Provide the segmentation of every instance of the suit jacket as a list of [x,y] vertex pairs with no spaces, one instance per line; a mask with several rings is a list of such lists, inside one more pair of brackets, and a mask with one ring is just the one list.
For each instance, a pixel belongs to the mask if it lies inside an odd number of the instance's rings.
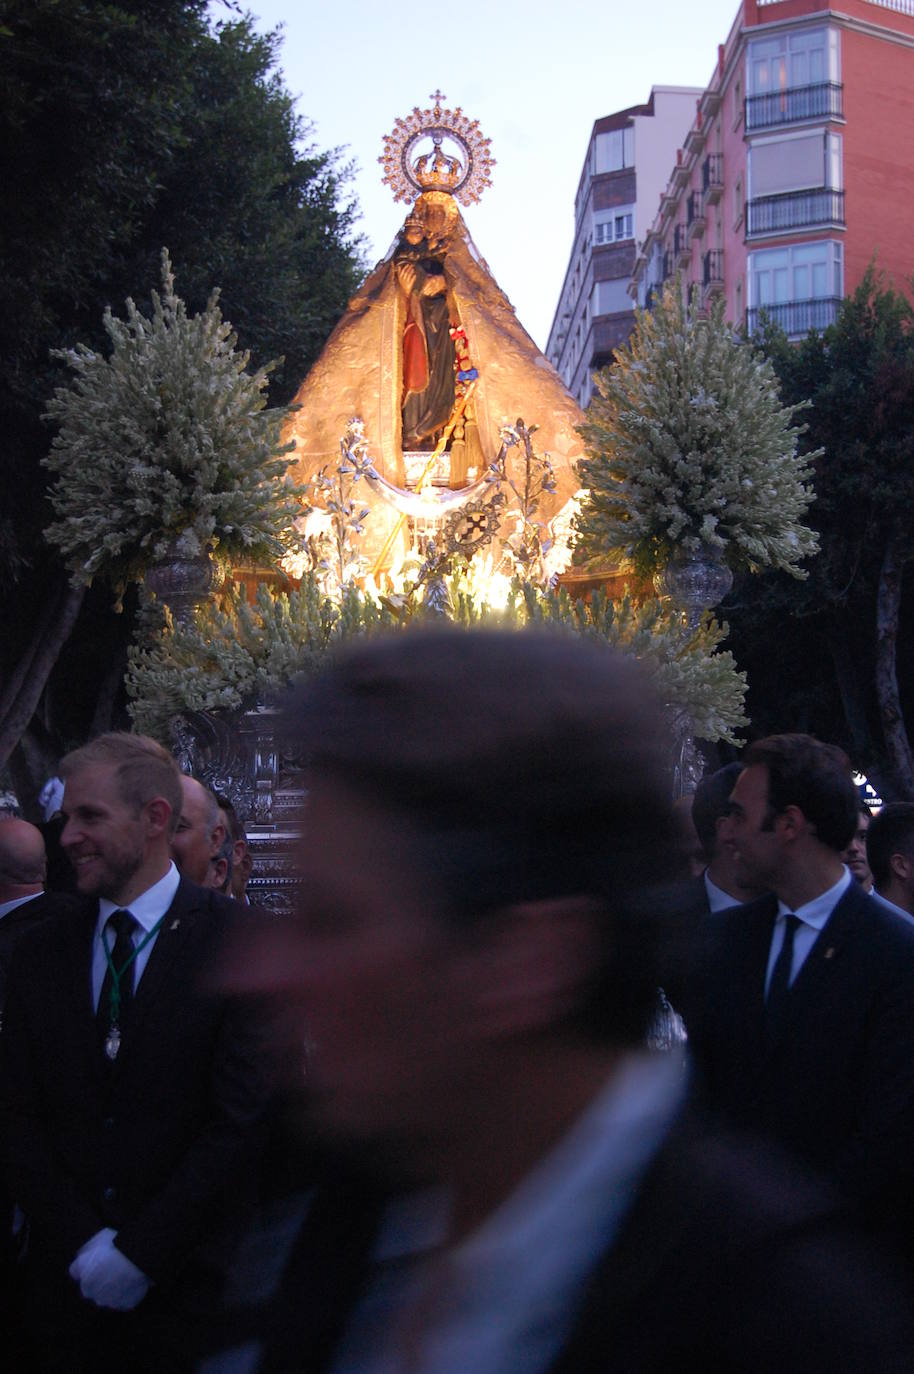
[[764,983],[777,904],[772,896],[719,915],[708,925],[704,967],[690,991],[683,1009],[709,1105],[740,1126],[776,1139],[817,1168],[830,1173],[874,1212],[888,1214],[909,1202],[914,1174],[914,927],[880,907],[853,881],[833,910],[791,988],[787,1009],[774,1038],[766,1030]]
[[55,910],[60,910],[62,899],[55,894],[42,892],[9,911],[0,920],[0,1014],[2,1014],[6,985],[15,948],[21,938],[34,926],[36,922],[45,918]]
[[92,1003],[90,965],[98,903],[93,900],[38,926],[18,946],[9,981],[3,1042],[2,1090],[7,1116],[10,1191],[30,1220],[30,1254],[49,1271],[63,1273],[85,1241],[106,1225],[118,1230],[118,1247],[162,1288],[177,1280],[219,1288],[234,1234],[244,1216],[267,1093],[262,1045],[249,1013],[209,990],[205,981],[240,910],[232,901],[182,880],[148,959],[116,1062],[108,1065],[101,1050]]
[[[642,1181],[621,1232],[608,1246],[584,1289],[567,1338],[548,1374],[707,1374],[711,1370],[743,1374],[821,1374],[910,1371],[913,1332],[904,1283],[895,1270],[859,1244],[842,1223],[831,1195],[764,1147],[712,1131],[699,1115],[687,1109],[670,1133]],[[261,1374],[332,1371],[342,1334],[366,1284],[381,1202],[364,1181],[345,1174],[330,1177],[314,1198],[268,1320],[259,1359],[235,1364],[237,1353],[205,1363],[206,1374],[255,1369]],[[512,1369],[524,1370],[524,1352],[518,1349]]]

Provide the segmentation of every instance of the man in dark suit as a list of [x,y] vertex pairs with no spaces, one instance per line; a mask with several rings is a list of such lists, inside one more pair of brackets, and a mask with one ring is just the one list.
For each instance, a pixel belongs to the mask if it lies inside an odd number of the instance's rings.
[[692,802],[692,819],[704,853],[705,865],[701,877],[701,893],[705,907],[711,914],[750,902],[763,894],[762,890],[751,884],[746,884],[737,869],[732,837],[733,821],[729,797],[742,767],[739,763],[731,763],[699,780]]
[[180,774],[166,750],[145,737],[107,734],[64,759],[66,825],[62,837],[84,899],[77,910],[43,923],[18,945],[9,981],[3,1044],[3,1080],[11,1192],[28,1219],[27,1287],[37,1366],[43,1371],[156,1370],[156,1374],[189,1369],[207,1343],[232,1245],[245,1213],[265,1094],[262,1048],[249,1017],[206,987],[236,905],[179,878],[169,855],[170,834],[181,807]]
[[2,1015],[6,982],[14,948],[22,934],[47,912],[43,897],[47,862],[44,839],[38,828],[21,819],[10,817],[0,820],[0,1019]]
[[474,634],[453,631],[369,641],[308,691],[291,713],[296,742],[310,756],[298,919],[274,923],[258,945],[237,954],[236,986],[273,995],[291,1046],[310,1036],[308,1121],[346,1160],[317,1191],[265,1336],[208,1369],[434,1371],[438,1374],[543,1374],[547,1371],[792,1370],[908,1369],[911,1333],[890,1278],[871,1279],[830,1218],[828,1199],[691,1120],[681,1051],[653,1055],[643,1048],[673,931],[661,883],[663,855],[672,855],[664,731],[639,673],[603,646],[538,634]]
[[731,797],[733,839],[741,881],[772,889],[773,896],[718,916],[705,978],[685,1013],[710,1104],[739,1125],[776,1139],[816,1168],[831,1175],[877,1225],[892,1220],[910,1245],[910,1208],[914,1175],[914,928],[863,893],[839,858],[857,824],[858,798],[846,758],[838,749],[803,735],[781,735],[750,745]]

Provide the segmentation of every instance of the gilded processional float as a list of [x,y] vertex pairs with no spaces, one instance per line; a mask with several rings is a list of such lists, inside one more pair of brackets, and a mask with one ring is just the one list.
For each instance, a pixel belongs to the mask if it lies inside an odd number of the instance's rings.
[[[470,237],[458,205],[473,205],[491,182],[490,142],[459,107],[450,110],[437,90],[431,106],[396,121],[379,161],[396,200],[412,204],[391,248],[362,284],[295,397],[283,438],[292,445],[290,471],[311,493],[331,492],[337,471],[359,476],[360,550],[373,590],[393,586],[404,563],[457,554],[504,583],[534,555],[540,580],[558,578],[570,564],[569,533],[579,483],[574,469],[584,450],[577,428],[585,417],[556,372],[527,334]],[[197,712],[179,727],[178,750],[183,766],[232,798],[247,823],[255,860],[253,899],[282,912],[292,904],[287,852],[300,799],[294,759],[284,759],[274,737],[274,713],[260,706],[229,723]],[[317,497],[302,524],[303,549],[328,516]],[[443,591],[443,581],[431,576],[424,591],[428,605]],[[536,467],[535,499],[531,501],[531,463]],[[283,565],[295,576],[295,555]]]
[[567,528],[578,483],[573,466],[584,454],[577,428],[584,415],[524,328],[473,242],[458,206],[475,204],[491,179],[490,143],[460,109],[444,108],[438,91],[432,107],[397,120],[379,161],[396,200],[413,203],[389,252],[364,281],[297,394],[286,437],[294,443],[293,463],[305,482],[339,458],[341,436],[352,433],[353,420],[367,461],[365,551],[375,577],[389,573],[408,551],[431,539],[455,544],[469,554],[486,543],[499,525],[495,464],[517,485],[527,456],[515,424],[519,417],[537,428],[537,449],[548,456],[552,474],[537,511],[538,522],[547,527],[551,572],[560,573],[568,563]]

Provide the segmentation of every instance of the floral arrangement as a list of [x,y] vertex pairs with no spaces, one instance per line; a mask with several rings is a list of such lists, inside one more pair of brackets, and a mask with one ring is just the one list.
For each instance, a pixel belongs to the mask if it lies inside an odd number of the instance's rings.
[[796,413],[802,407],[781,405],[774,368],[724,320],[724,301],[718,298],[704,315],[695,292],[686,306],[679,282],[668,284],[653,311],[638,311],[630,343],[615,353],[615,362],[596,375],[598,390],[581,431],[589,454],[578,466],[587,493],[576,519],[575,562],[593,568],[621,558],[631,560],[637,572],[648,577],[663,568],[674,555],[708,555],[736,570],[774,566],[802,579],[801,561],[817,552],[816,533],[801,522],[814,495],[809,485],[815,454],[798,457]]

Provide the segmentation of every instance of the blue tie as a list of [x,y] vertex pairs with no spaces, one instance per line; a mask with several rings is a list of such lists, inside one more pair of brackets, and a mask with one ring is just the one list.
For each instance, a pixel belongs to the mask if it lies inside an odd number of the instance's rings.
[[795,914],[787,913],[785,919],[785,928],[783,942],[773,969],[768,991],[766,1006],[766,1022],[767,1028],[770,1034],[779,1027],[788,1003],[795,932],[801,921]]

